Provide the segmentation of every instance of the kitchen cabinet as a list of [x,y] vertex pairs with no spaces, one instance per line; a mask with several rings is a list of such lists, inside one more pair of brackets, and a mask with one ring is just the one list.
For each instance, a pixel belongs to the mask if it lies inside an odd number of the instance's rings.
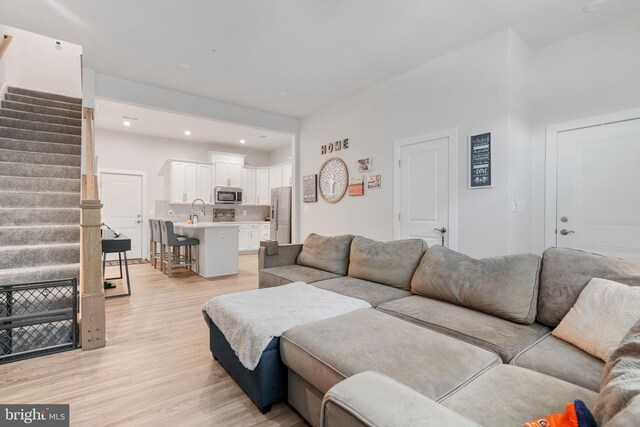
[[282,165],[282,186],[292,186],[292,167],[291,163],[287,163]]
[[282,167],[280,166],[276,166],[269,168],[269,185],[270,189],[277,188],[282,186]]
[[244,198],[243,203],[249,205],[254,205],[257,203],[256,200],[257,195],[256,192],[256,187],[257,183],[256,178],[256,169],[250,168],[244,168],[244,175],[243,198]]
[[248,251],[249,249],[249,237],[250,227],[247,225],[241,225],[239,228],[239,239],[238,243],[239,251]]
[[258,250],[260,244],[261,232],[261,224],[251,224],[250,227],[248,241],[248,250]]
[[270,240],[270,223],[264,223],[262,224],[261,225],[261,236],[260,240],[263,241]]
[[189,202],[196,198],[197,190],[197,166],[195,163],[177,162],[171,162],[170,173],[170,201],[173,203],[178,203]]
[[216,179],[215,180],[216,186],[225,186],[240,187],[242,184],[242,165],[238,163],[227,162],[223,161],[216,161],[215,164],[216,168],[215,175]]
[[269,174],[269,170],[264,168],[256,169],[256,204],[261,205],[270,205],[270,197]]
[[197,197],[208,203],[213,202],[212,188],[213,170],[212,165],[208,164],[197,164],[196,173],[197,178],[197,182],[196,191]]

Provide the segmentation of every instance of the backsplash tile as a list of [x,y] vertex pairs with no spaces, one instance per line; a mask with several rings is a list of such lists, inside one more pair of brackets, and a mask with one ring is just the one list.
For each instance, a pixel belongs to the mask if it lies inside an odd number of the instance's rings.
[[[213,221],[213,209],[235,209],[235,221],[263,221],[265,216],[269,216],[269,206],[254,206],[240,205],[236,206],[224,205],[207,205],[205,208],[205,216],[202,215],[202,206],[198,204],[195,208],[195,212],[201,222],[206,221],[206,222]],[[182,222],[188,220],[192,212],[191,205],[187,204],[172,204],[167,201],[156,201],[155,205],[156,219],[169,220],[176,222]],[[170,210],[173,215],[168,215]]]

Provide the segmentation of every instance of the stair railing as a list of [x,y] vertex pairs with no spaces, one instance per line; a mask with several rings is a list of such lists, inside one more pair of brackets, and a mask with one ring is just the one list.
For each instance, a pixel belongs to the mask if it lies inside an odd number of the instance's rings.
[[3,39],[2,38],[2,43],[0,43],[0,58],[8,48],[11,43],[12,39],[13,41],[13,36],[4,34]]
[[81,301],[80,320],[81,344],[83,350],[105,347],[105,324],[105,296],[104,292],[101,259],[102,255],[101,242],[101,211],[102,205],[99,198],[97,182],[94,165],[95,154],[94,147],[94,113],[92,108],[84,108],[83,112],[84,122],[84,144],[85,173],[82,177],[81,224],[81,262],[80,285]]

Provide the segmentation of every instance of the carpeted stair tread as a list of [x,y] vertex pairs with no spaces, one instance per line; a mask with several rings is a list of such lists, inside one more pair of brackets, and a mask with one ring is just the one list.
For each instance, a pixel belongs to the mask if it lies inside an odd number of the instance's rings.
[[79,277],[80,263],[67,264],[20,268],[16,268],[0,270],[0,286],[12,284],[32,283],[50,280],[59,280],[70,279]]
[[82,104],[77,104],[64,102],[51,100],[29,96],[9,93],[5,93],[5,99],[9,101],[20,102],[32,105],[36,105],[40,106],[57,108],[62,109],[80,112],[82,109]]
[[49,142],[58,143],[80,145],[81,143],[81,135],[72,135],[60,133],[48,132],[32,130],[11,128],[9,127],[0,126],[0,137],[15,139],[21,139],[33,141]]
[[0,138],[0,149],[4,149],[35,152],[80,155],[81,153],[81,145],[64,144],[47,142],[22,140],[18,139]]
[[64,166],[72,166],[81,167],[81,159],[80,155],[76,155],[52,153],[42,153],[26,151],[10,150],[0,148],[0,161],[5,162],[19,163],[36,164],[59,165]]
[[39,177],[64,178],[69,178],[80,179],[81,172],[81,168],[73,166],[49,165],[32,164],[9,162],[0,162],[0,172],[5,176]]
[[32,130],[46,132],[67,134],[81,136],[81,126],[72,126],[57,124],[45,123],[20,119],[4,117],[0,116],[0,126],[18,129]]
[[82,105],[82,99],[80,98],[57,94],[44,92],[28,89],[10,86],[7,88],[7,92],[13,94],[29,96],[31,97],[63,102],[68,103]]
[[80,225],[45,225],[43,226],[6,226],[0,227],[0,240],[3,246],[40,245],[46,244],[71,243],[78,243],[80,239]]
[[32,208],[28,209],[22,208],[8,208],[0,207],[0,226],[16,226],[39,225],[71,225],[80,223],[80,208]]
[[4,176],[0,175],[0,191],[24,191],[47,192],[74,192],[79,193],[81,190],[81,179],[59,178],[44,178],[26,177]]
[[9,269],[25,267],[34,267],[47,265],[68,264],[78,263],[80,260],[80,243],[60,243],[62,244],[8,246],[0,247],[0,269]]
[[27,192],[5,191],[0,191],[0,206],[4,206],[14,208],[68,208],[79,207],[80,203],[80,197],[79,193],[69,192]]
[[0,109],[0,116],[10,118],[30,121],[35,122],[81,127],[81,119],[44,114],[41,114],[24,111],[7,109]]
[[81,112],[62,109],[50,107],[45,107],[36,105],[26,104],[25,103],[2,100],[0,104],[2,108],[21,111],[40,114],[71,118],[77,119],[81,119]]

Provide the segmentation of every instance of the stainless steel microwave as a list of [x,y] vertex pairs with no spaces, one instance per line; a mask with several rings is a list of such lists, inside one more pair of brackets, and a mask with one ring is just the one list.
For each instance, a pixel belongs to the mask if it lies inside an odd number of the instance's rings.
[[214,192],[214,204],[241,204],[243,196],[242,193],[242,188],[236,187],[216,186]]

